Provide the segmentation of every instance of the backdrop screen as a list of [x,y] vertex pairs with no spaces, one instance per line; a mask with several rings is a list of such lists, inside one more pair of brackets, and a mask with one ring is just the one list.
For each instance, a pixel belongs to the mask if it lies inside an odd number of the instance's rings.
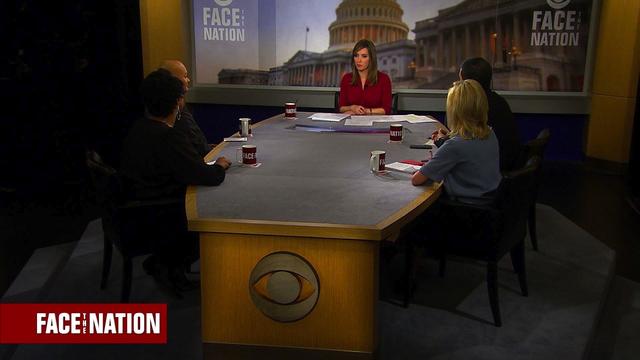
[[589,32],[593,0],[514,0],[510,1],[482,0],[373,0],[368,2],[359,0],[192,0],[195,83],[200,84],[231,84],[246,85],[338,87],[343,74],[351,71],[351,51],[357,39],[368,38],[376,44],[378,69],[391,77],[394,88],[427,89],[446,89],[457,79],[459,67],[465,58],[483,57],[493,65],[493,88],[500,90],[529,91],[583,91]]

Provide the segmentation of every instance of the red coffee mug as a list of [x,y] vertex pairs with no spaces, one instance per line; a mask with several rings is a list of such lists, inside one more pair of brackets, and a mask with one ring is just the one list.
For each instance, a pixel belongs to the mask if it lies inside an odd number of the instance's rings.
[[391,123],[389,132],[390,136],[390,141],[395,142],[401,142],[403,138],[403,125],[401,124],[392,124]]
[[385,163],[386,151],[376,150],[375,151],[371,151],[370,164],[370,170],[374,172],[380,172],[385,171]]
[[[243,163],[241,164],[251,165],[255,165],[257,162],[257,149],[256,145],[242,145],[242,147],[237,149],[236,156],[236,161]],[[242,153],[242,159],[238,161],[238,156],[240,150]]]
[[285,118],[296,118],[296,103],[291,102],[287,102],[286,104],[285,102]]

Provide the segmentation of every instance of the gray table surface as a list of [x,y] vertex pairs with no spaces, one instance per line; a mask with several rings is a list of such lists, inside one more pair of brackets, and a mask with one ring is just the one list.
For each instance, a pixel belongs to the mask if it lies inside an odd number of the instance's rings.
[[[271,118],[253,129],[253,136],[245,143],[257,145],[257,161],[262,164],[257,167],[246,166],[235,162],[227,172],[225,181],[218,187],[197,187],[196,196],[198,219],[234,219],[362,225],[375,225],[401,209],[424,192],[427,188],[411,186],[409,175],[391,171],[385,175],[376,175],[369,171],[370,150],[386,150],[386,163],[407,159],[420,160],[427,156],[427,150],[409,149],[410,144],[424,143],[435,127],[436,123],[411,124],[403,122],[405,130],[403,143],[388,143],[389,134],[323,132],[311,131],[304,125],[328,129],[345,128],[344,120],[339,123],[313,121],[307,117],[312,113],[298,113],[298,120],[283,119],[281,114]],[[235,161],[237,148],[244,144],[236,142],[226,144],[217,156],[223,156]],[[388,129],[390,123],[375,123],[374,128]],[[366,129],[359,127],[347,127],[355,129]]]

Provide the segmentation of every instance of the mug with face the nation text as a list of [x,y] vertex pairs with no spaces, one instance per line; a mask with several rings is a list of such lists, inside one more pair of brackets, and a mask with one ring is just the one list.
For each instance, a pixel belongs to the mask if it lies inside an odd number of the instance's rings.
[[296,118],[296,111],[297,111],[295,102],[288,102],[286,103],[285,104],[285,118],[290,118],[288,119]]
[[373,150],[375,151],[371,151],[370,162],[370,170],[374,172],[380,172],[385,171],[385,162],[386,152],[381,150]]
[[390,127],[389,132],[390,136],[389,141],[392,142],[401,142],[403,139],[403,125],[401,124],[391,124]]
[[[236,155],[236,161],[246,165],[257,165],[257,149],[256,145],[247,144],[242,146],[241,148],[237,148]],[[239,155],[241,151],[241,159],[239,159]]]

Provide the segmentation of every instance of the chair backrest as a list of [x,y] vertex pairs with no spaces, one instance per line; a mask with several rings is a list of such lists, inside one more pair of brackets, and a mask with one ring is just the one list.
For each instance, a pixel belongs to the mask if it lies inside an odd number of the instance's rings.
[[[544,158],[544,154],[550,139],[550,131],[547,127],[540,132],[536,138],[531,140],[525,144],[525,155],[527,160],[533,157],[539,157],[541,162]],[[535,182],[533,187],[530,193],[535,202],[537,195],[538,189],[540,185],[542,176],[542,166],[541,165],[536,169]]]
[[540,159],[544,159],[544,153],[550,139],[550,131],[547,127],[540,132],[536,138],[531,140],[525,144],[527,159],[536,156],[540,158]]
[[121,182],[116,170],[112,167],[104,163],[98,153],[90,150],[86,152],[86,162],[95,192],[95,197],[97,205],[104,209],[109,209],[115,207],[121,195],[122,187]]
[[[500,191],[500,201],[503,208],[506,206],[528,206],[530,199],[526,196],[534,184],[536,171],[539,169],[541,162],[541,158],[537,156],[534,156],[529,158],[525,166],[519,169],[504,173]],[[511,210],[516,210],[515,208]]]
[[106,239],[118,248],[124,256],[135,256],[150,253],[153,248],[153,239],[162,235],[163,221],[170,222],[169,217],[164,217],[163,220],[158,220],[155,212],[148,210],[152,207],[142,202],[125,201],[123,190],[122,180],[114,168],[104,163],[96,152],[88,151],[86,155],[86,161],[95,192],[96,204],[100,207],[102,222],[102,226]]
[[398,93],[394,92],[393,91],[392,95],[391,114],[398,114]]
[[524,240],[526,233],[526,225],[528,210],[534,198],[530,195],[535,186],[536,172],[540,165],[541,161],[540,157],[534,156],[528,160],[524,167],[503,174],[503,180],[500,186],[498,205],[502,212],[502,236],[495,253],[499,257],[511,248],[516,242]]

